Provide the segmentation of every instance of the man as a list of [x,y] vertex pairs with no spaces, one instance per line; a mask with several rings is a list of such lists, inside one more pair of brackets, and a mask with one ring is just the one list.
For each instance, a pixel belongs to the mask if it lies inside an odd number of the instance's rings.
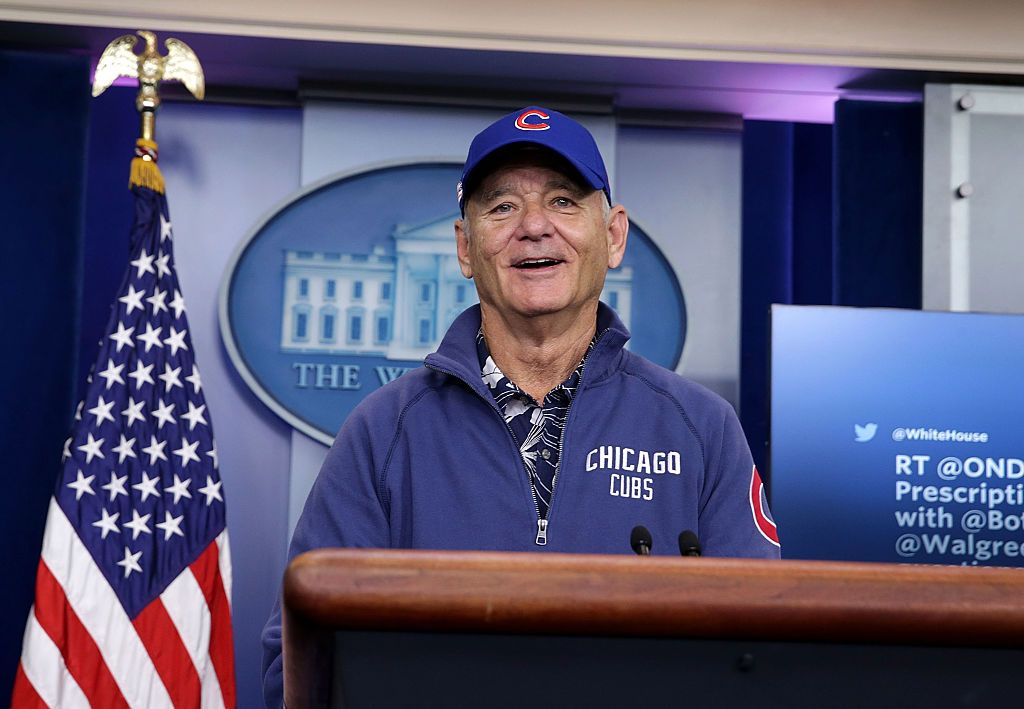
[[[457,193],[463,217],[454,225],[462,274],[475,281],[481,304],[458,317],[425,365],[370,395],[346,420],[314,485],[292,541],[290,556],[321,546],[629,553],[631,530],[641,524],[652,530],[653,553],[676,554],[675,541],[682,530],[696,531],[706,555],[779,557],[778,539],[764,502],[761,484],[733,409],[716,395],[623,349],[629,335],[615,313],[599,301],[607,270],[621,264],[629,232],[626,210],[612,203],[606,168],[593,138],[581,125],[554,111],[531,106],[503,117],[479,134],[472,142]],[[265,630],[264,690],[269,704],[281,703],[280,610],[276,609]]]

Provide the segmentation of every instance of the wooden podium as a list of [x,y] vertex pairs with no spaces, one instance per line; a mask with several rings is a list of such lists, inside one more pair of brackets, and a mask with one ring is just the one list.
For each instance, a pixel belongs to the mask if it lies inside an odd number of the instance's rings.
[[[724,705],[748,693],[772,705],[772,691],[790,706],[811,706],[822,693],[832,705],[861,704],[870,689],[874,702],[898,704],[931,692],[946,705],[996,698],[1009,690],[1024,661],[1024,570],[828,562],[547,554],[328,549],[296,557],[286,572],[283,596],[284,679],[286,705],[291,708],[332,706],[387,705],[391,684],[427,682],[449,665],[434,656],[449,653],[464,674],[457,680],[438,680],[443,697],[409,686],[402,690],[420,706],[462,706],[473,702],[458,691],[495,693],[479,706],[521,706],[512,688],[542,679],[556,689],[538,689],[542,697],[560,694],[559,678],[577,683],[565,696],[593,695],[587,703],[614,706],[613,694],[644,698],[635,705],[659,704],[659,696],[683,699],[697,692]],[[335,649],[337,632],[350,632],[358,644],[375,635],[384,640],[367,644],[377,657],[358,648],[347,656],[361,665],[354,678],[340,679]],[[548,656],[538,670],[519,666],[539,651],[518,643],[489,661],[481,638],[506,637],[522,643],[531,636],[550,639],[537,646]],[[375,666],[389,680],[367,679],[374,687],[349,693],[350,685]],[[577,650],[590,647],[587,667],[574,671],[563,669]],[[494,664],[519,673],[513,682],[488,678]],[[438,653],[410,638],[442,638]],[[474,644],[463,651],[454,652],[452,642]],[[666,687],[656,691],[650,685],[664,680]]]

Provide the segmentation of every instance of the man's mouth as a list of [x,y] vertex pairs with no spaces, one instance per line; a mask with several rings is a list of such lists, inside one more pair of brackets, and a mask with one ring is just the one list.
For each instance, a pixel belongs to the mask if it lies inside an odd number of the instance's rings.
[[513,267],[519,269],[539,269],[556,266],[564,262],[560,259],[548,258],[531,258],[529,259],[524,259],[513,264]]

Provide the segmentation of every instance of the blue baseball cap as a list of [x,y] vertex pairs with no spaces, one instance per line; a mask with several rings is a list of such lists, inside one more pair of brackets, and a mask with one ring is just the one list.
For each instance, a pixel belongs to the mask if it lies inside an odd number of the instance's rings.
[[611,205],[610,186],[604,162],[593,136],[584,126],[559,112],[535,106],[531,106],[513,112],[497,120],[478,134],[471,143],[460,181],[457,186],[457,196],[460,208],[465,214],[465,201],[469,194],[485,175],[474,174],[484,161],[498,150],[514,144],[533,144],[547,148],[562,156],[577,171],[584,181],[596,190],[602,190]]

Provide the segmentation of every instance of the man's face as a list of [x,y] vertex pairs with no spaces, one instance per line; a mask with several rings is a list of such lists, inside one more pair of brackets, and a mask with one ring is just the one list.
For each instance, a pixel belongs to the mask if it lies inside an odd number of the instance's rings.
[[586,305],[596,303],[603,287],[606,271],[621,264],[628,231],[628,219],[622,206],[607,209],[604,193],[579,185],[577,179],[552,156],[543,151],[528,151],[510,158],[485,177],[467,201],[465,218],[455,224],[461,273],[474,279],[481,302],[505,316],[531,317],[566,311],[580,313]]

